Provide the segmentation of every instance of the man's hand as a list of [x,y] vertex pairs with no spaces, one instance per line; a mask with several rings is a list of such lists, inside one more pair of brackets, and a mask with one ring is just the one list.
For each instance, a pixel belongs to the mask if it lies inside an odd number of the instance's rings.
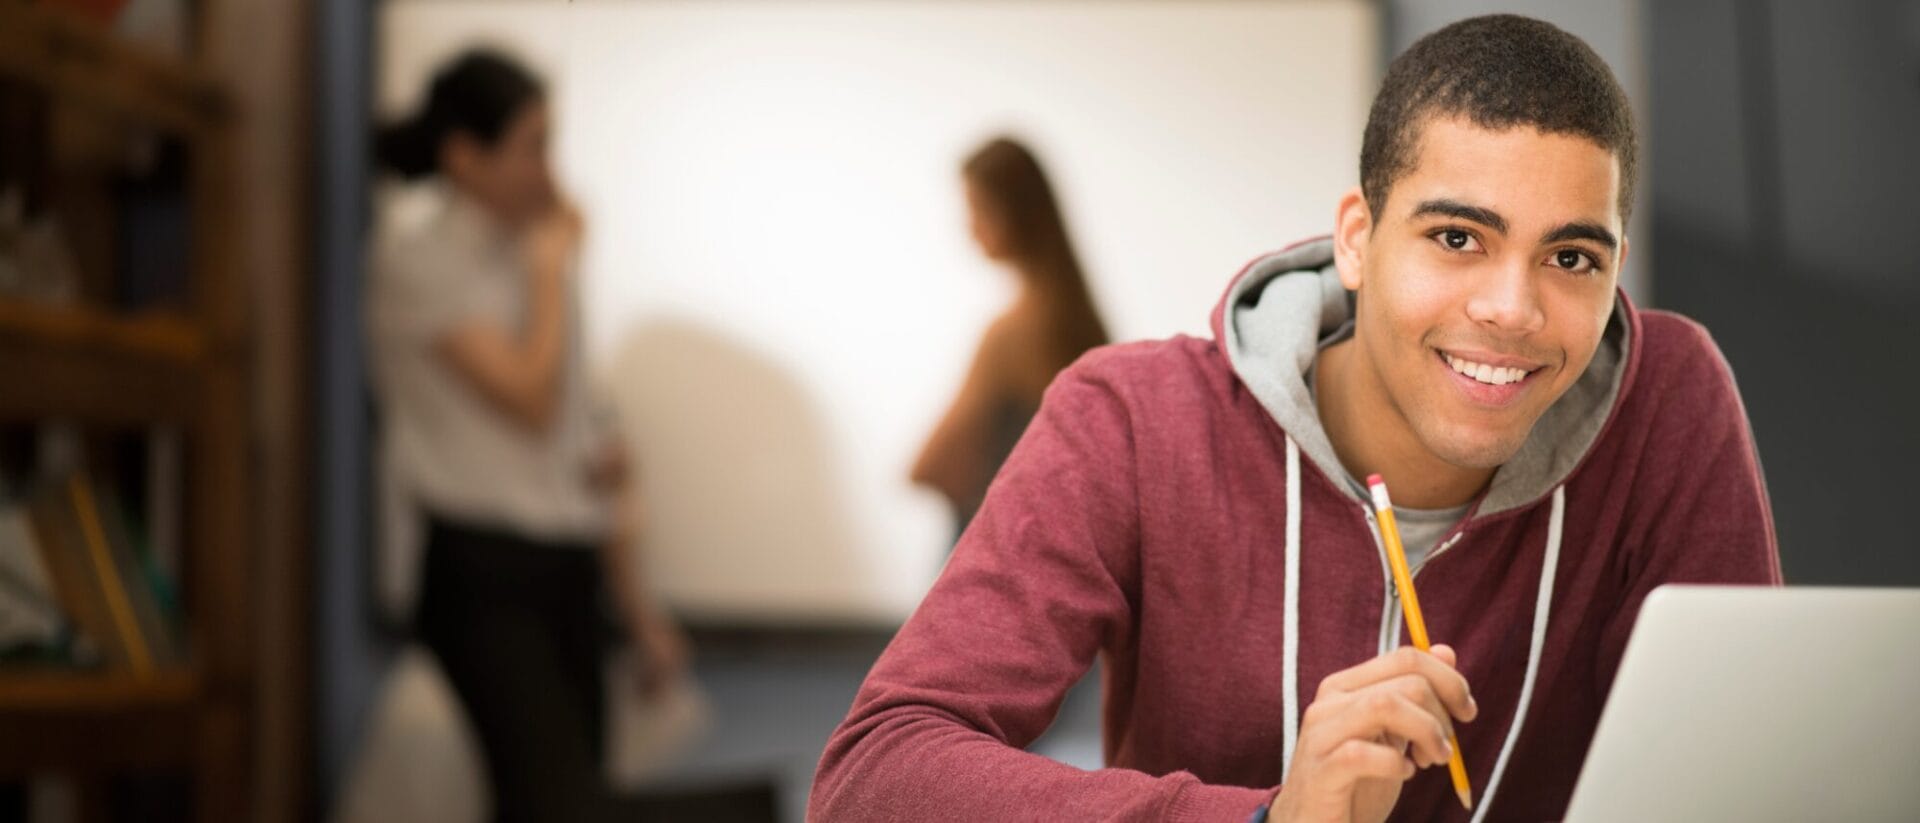
[[1403,783],[1421,767],[1446,764],[1450,756],[1449,737],[1454,719],[1470,723],[1478,714],[1467,683],[1454,667],[1458,661],[1451,647],[1436,644],[1430,654],[1406,646],[1325,678],[1303,717],[1289,777],[1275,797],[1269,819],[1278,822],[1379,823],[1393,810]]

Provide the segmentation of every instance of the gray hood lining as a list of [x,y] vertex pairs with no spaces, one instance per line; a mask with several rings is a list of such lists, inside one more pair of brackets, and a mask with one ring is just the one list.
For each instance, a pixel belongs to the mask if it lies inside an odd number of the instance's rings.
[[[1305,376],[1315,361],[1321,340],[1352,319],[1353,304],[1332,263],[1332,240],[1321,239],[1263,257],[1250,264],[1227,294],[1223,327],[1226,350],[1235,372],[1269,414],[1326,476],[1337,479],[1356,500],[1364,500],[1364,491],[1342,466],[1320,421]],[[1603,431],[1622,384],[1630,339],[1625,303],[1616,299],[1599,347],[1584,373],[1541,417],[1516,455],[1497,470],[1475,517],[1484,517],[1537,502],[1566,480]]]

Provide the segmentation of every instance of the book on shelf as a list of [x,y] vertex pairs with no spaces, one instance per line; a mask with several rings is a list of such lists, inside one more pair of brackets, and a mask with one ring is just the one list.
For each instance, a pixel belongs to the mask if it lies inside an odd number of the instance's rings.
[[42,660],[63,658],[71,628],[58,602],[35,541],[25,508],[18,505],[0,507],[0,660]]
[[44,485],[27,503],[32,535],[59,604],[85,643],[75,645],[96,649],[99,663],[107,668],[129,670],[141,676],[182,661],[182,648],[171,611],[163,605],[165,597],[156,575],[132,542],[128,525],[115,497],[80,472]]
[[117,218],[115,226],[116,257],[111,292],[113,307],[124,311],[165,307],[183,309],[191,295],[191,228],[186,147],[181,142],[129,136],[146,160],[123,169],[113,182],[112,199]]

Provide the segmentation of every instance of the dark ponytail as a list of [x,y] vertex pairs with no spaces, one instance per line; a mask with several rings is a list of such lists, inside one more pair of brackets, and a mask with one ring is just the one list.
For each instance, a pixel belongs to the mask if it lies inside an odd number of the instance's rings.
[[407,180],[422,178],[438,171],[441,145],[451,133],[462,132],[489,146],[497,142],[508,126],[525,107],[544,98],[544,89],[540,80],[515,60],[488,48],[469,50],[441,68],[434,76],[421,109],[413,115],[379,128],[374,139],[374,153],[380,166]]

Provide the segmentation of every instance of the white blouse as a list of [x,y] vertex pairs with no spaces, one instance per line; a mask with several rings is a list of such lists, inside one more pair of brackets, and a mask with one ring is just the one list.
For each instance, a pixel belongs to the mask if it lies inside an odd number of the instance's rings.
[[466,378],[452,370],[437,351],[437,340],[450,330],[469,323],[486,321],[514,334],[528,319],[527,275],[515,242],[474,203],[446,185],[435,186],[427,216],[408,225],[385,225],[374,249],[366,306],[374,390],[380,412],[380,467],[386,539],[381,591],[390,608],[410,609],[418,571],[421,512],[428,511],[470,525],[501,529],[530,539],[593,542],[607,535],[611,506],[587,481],[587,466],[608,441],[611,419],[591,395],[584,369],[577,296],[569,296],[559,402],[552,427],[536,435],[505,416]]

